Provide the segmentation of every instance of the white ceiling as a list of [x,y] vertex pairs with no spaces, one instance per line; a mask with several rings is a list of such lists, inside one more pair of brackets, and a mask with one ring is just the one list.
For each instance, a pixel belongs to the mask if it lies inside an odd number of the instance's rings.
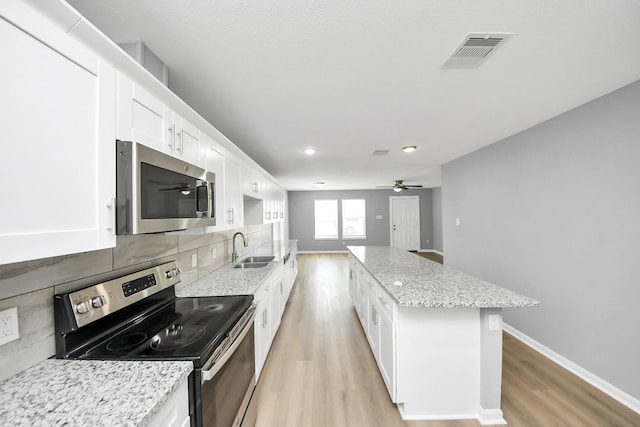
[[[434,188],[440,184],[440,165],[518,132],[632,82],[640,78],[640,0],[499,0],[491,1],[469,0],[353,0],[267,0],[246,2],[234,0],[69,0],[70,4],[117,43],[141,40],[169,67],[170,88],[290,190],[310,190],[314,181],[325,181],[325,189],[363,189],[392,184],[396,178]],[[510,32],[515,34],[477,69],[445,69],[441,67],[469,32]],[[403,145],[418,145],[418,150],[408,155],[400,150]],[[319,151],[311,158],[301,152],[308,145]],[[373,150],[391,150],[387,156],[372,156]]]

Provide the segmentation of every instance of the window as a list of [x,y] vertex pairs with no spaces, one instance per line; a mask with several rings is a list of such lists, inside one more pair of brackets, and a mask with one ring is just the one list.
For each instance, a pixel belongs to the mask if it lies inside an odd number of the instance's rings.
[[338,223],[337,200],[315,200],[315,239],[338,239]]
[[366,239],[365,203],[365,199],[354,199],[350,200],[342,200],[342,232],[343,238],[362,239]]

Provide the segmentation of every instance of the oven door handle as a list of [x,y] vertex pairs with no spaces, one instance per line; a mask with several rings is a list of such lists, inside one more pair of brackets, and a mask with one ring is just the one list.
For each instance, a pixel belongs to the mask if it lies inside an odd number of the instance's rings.
[[240,332],[236,336],[231,344],[221,356],[214,356],[211,367],[208,370],[203,368],[201,372],[202,376],[202,383],[211,380],[215,375],[227,362],[242,342],[245,337],[254,326],[253,322],[255,317],[256,307],[255,302],[247,311],[247,313],[243,316],[245,324]]

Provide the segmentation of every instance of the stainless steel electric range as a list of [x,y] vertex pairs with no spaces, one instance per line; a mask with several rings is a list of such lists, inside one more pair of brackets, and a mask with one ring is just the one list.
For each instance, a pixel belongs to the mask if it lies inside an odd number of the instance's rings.
[[118,360],[188,360],[193,362],[194,370],[189,379],[189,398],[192,427],[252,427],[255,423],[256,405],[250,403],[255,386],[255,366],[253,320],[256,313],[252,295],[212,297],[176,298],[174,286],[180,281],[180,274],[175,262],[170,262],[56,296],[54,303],[56,346],[56,357],[69,359]]

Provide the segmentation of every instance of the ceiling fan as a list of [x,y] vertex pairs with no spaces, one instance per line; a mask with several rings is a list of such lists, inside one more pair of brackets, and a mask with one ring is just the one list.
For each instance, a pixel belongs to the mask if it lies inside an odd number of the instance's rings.
[[377,186],[377,188],[391,188],[396,192],[400,192],[407,189],[412,188],[420,188],[424,187],[421,185],[407,185],[403,184],[403,180],[395,180],[395,184],[391,186]]

